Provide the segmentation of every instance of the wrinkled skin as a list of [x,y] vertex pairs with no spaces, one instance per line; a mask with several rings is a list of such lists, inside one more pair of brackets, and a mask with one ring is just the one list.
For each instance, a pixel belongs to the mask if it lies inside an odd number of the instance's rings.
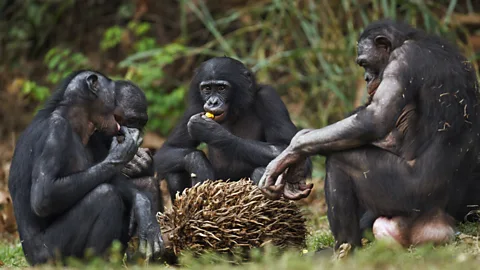
[[[379,237],[390,236],[403,245],[430,243],[439,244],[447,242],[452,238],[453,227],[449,217],[453,216],[458,219],[468,212],[468,204],[476,203],[471,190],[478,190],[479,182],[472,177],[477,161],[477,154],[479,148],[480,120],[478,108],[478,84],[473,67],[458,50],[446,41],[406,25],[389,21],[379,21],[368,26],[359,39],[357,63],[364,68],[369,100],[366,104],[344,119],[323,128],[298,132],[284,151],[268,165],[259,185],[265,194],[272,198],[278,198],[288,192],[287,198],[303,198],[309,194],[311,188],[302,182],[287,189],[288,182],[298,183],[287,178],[288,171],[302,163],[304,158],[318,154],[326,156],[326,168],[325,191],[330,226],[336,241],[335,250],[346,244],[352,247],[361,246],[362,230],[373,225]],[[438,210],[434,216],[429,215],[434,209]]]

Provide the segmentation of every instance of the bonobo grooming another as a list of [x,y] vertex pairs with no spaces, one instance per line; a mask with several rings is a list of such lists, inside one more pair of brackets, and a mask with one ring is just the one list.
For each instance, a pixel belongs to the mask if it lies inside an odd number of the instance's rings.
[[[44,107],[37,114],[18,140],[10,169],[9,186],[23,249],[28,262],[33,265],[56,259],[63,259],[68,256],[83,257],[88,249],[95,255],[103,255],[115,239],[126,245],[129,239],[130,214],[133,208],[146,206],[143,196],[138,196],[136,191],[123,184],[123,180],[117,177],[126,163],[133,158],[141,141],[138,130],[119,126],[114,117],[116,83],[98,72],[88,71],[79,71],[66,78]],[[149,226],[153,217],[143,216],[135,209],[135,218],[138,224],[138,233],[147,244],[144,252],[148,254],[160,255],[163,247],[158,226]],[[114,136],[120,131],[125,138],[121,144],[115,137],[112,141],[106,158],[95,164],[91,158],[91,153],[85,148],[95,128],[109,136]]]
[[[444,40],[404,24],[386,20],[373,23],[366,28],[359,38],[357,63],[365,69],[365,78],[370,99],[368,103],[350,116],[338,122],[317,130],[303,130],[296,134],[287,148],[268,165],[259,185],[271,197],[279,197],[291,180],[283,172],[303,165],[305,157],[317,154],[327,156],[325,187],[329,224],[336,240],[335,249],[343,246],[361,247],[361,217],[372,222],[375,237],[393,239],[404,246],[433,242],[438,244],[448,242],[454,235],[452,215],[456,217],[467,208],[464,199],[472,184],[469,177],[475,164],[479,146],[480,124],[478,110],[478,84],[473,67],[455,47]],[[299,185],[296,193],[304,194],[309,191],[309,186]]]
[[[284,104],[274,89],[267,85],[257,85],[253,74],[239,61],[226,57],[217,57],[204,62],[197,70],[190,84],[188,107],[183,117],[154,157],[155,166],[160,176],[166,178],[172,199],[174,198],[177,191],[181,192],[185,189],[195,184],[206,180],[225,179],[237,180],[241,178],[251,177],[254,182],[258,182],[266,165],[284,149],[297,131]],[[292,174],[292,178],[303,179],[311,176],[311,163],[307,157],[305,164],[295,172],[296,177]],[[202,141],[208,145],[208,159],[202,151],[196,149]],[[206,116],[206,111],[213,119]]]
[[[116,101],[115,118],[121,126],[138,129],[142,134],[148,119],[147,108],[148,104],[143,91],[130,81],[116,81],[115,84]],[[122,168],[123,175],[127,176],[137,189],[146,192],[149,196],[152,203],[152,209],[153,215],[159,211],[163,210],[158,180],[154,175],[153,159],[148,149],[144,148],[139,148],[136,156]],[[92,153],[94,162],[96,163],[102,161],[108,154],[113,137],[107,136],[101,132],[95,132],[91,137],[87,146]]]

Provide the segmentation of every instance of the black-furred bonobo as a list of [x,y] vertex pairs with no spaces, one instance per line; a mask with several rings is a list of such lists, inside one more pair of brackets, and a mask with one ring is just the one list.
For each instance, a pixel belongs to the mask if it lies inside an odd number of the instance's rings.
[[[329,222],[336,241],[335,248],[361,245],[361,218],[366,212],[371,217],[375,238],[390,238],[405,246],[420,244],[428,242],[445,243],[454,237],[452,217],[468,208],[464,200],[471,185],[470,178],[479,148],[480,122],[478,108],[478,82],[472,66],[457,48],[443,39],[401,23],[385,20],[371,23],[361,35],[358,44],[357,63],[365,69],[365,78],[370,99],[366,105],[347,118],[317,130],[303,130],[296,134],[288,148],[268,165],[260,184],[265,193],[269,195],[283,192],[283,185],[289,182],[288,176],[276,181],[285,169],[300,166],[306,156],[318,154],[327,156],[325,188]],[[297,193],[302,193],[309,188],[300,187]]]
[[[148,121],[147,109],[148,105],[146,98],[142,90],[132,82],[119,80],[115,82],[116,103],[115,118],[121,126],[138,129],[142,133]],[[146,192],[151,201],[153,215],[159,211],[163,211],[163,207],[158,180],[154,175],[153,159],[148,148],[139,148],[134,158],[125,165],[122,169],[122,173],[140,190]],[[95,162],[99,162],[107,156],[113,136],[108,136],[101,132],[95,132],[91,137],[87,146],[92,153]]]
[[[287,146],[297,130],[291,120],[287,109],[273,87],[266,85],[257,85],[254,75],[239,61],[228,57],[217,57],[204,62],[197,70],[191,82],[189,92],[189,101],[187,110],[164,144],[157,152],[154,157],[155,166],[160,176],[166,178],[172,199],[175,197],[176,192],[208,179],[227,179],[236,180],[249,177],[256,183],[263,173],[265,166]],[[311,161],[307,158],[306,165],[296,172],[302,180],[311,175]],[[208,159],[202,151],[196,149],[202,141],[208,145]],[[205,112],[213,114],[213,119],[206,117]]]
[[[120,185],[116,177],[127,162],[133,158],[141,141],[138,130],[121,127],[114,118],[115,100],[115,82],[97,72],[89,71],[78,71],[67,77],[35,117],[18,139],[10,169],[9,184],[16,219],[24,253],[28,262],[33,265],[71,256],[82,258],[89,249],[96,255],[102,255],[115,239],[125,244],[129,241],[130,209],[140,204],[128,186]],[[89,152],[85,147],[95,129],[112,136],[120,131],[125,138],[121,144],[116,138],[112,141],[108,154],[101,162],[94,164]],[[144,228],[139,225],[139,235],[144,235],[150,247],[144,252],[158,254],[163,245],[158,226]],[[137,216],[136,220],[144,220]]]

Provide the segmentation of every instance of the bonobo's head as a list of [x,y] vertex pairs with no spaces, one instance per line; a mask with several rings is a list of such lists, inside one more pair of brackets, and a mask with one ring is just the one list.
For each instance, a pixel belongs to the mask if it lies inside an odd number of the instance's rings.
[[215,57],[201,64],[192,80],[190,87],[190,103],[198,107],[202,106],[205,112],[209,112],[215,116],[214,120],[218,122],[222,122],[232,118],[240,114],[244,110],[249,108],[252,103],[256,88],[255,78],[252,74],[240,61],[227,57]]
[[358,56],[356,60],[357,64],[364,68],[365,72],[364,78],[367,83],[367,87],[369,95],[373,95],[380,83],[383,75],[384,70],[388,64],[391,52],[402,45],[407,39],[412,38],[417,31],[406,24],[394,22],[389,20],[381,20],[368,25],[361,35],[359,39],[357,47],[358,51]]
[[115,118],[121,126],[125,126],[131,128],[137,128],[142,132],[148,121],[148,116],[147,112],[148,104],[145,95],[141,89],[133,83],[129,81],[120,80],[115,82],[116,105],[115,114]]
[[[97,72],[91,71],[81,71],[76,73],[66,84],[64,95],[60,105],[65,105],[74,108],[81,108],[81,111],[85,113],[88,121],[98,130],[106,134],[111,135],[115,134],[119,130],[119,126],[114,117],[115,101],[115,86],[114,82],[105,76]],[[83,118],[77,115],[72,115],[72,119],[75,121],[81,121],[74,118],[81,119]],[[75,113],[78,111],[72,111]]]

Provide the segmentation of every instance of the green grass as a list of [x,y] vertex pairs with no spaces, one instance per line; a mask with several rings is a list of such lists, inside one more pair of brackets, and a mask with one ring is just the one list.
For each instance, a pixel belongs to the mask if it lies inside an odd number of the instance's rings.
[[[475,223],[461,224],[458,229],[462,232],[454,243],[442,247],[425,246],[420,248],[404,249],[377,242],[368,243],[363,249],[357,251],[352,257],[339,261],[333,261],[331,248],[334,240],[328,229],[325,229],[326,224],[318,226],[319,222],[326,222],[326,218],[322,216],[309,216],[309,228],[311,232],[307,240],[307,252],[298,250],[292,250],[284,252],[279,252],[272,248],[267,248],[262,252],[255,250],[251,252],[251,259],[247,262],[232,264],[231,259],[215,254],[210,253],[197,258],[187,254],[180,258],[181,269],[226,269],[230,268],[243,269],[272,269],[276,270],[291,269],[419,269],[477,269],[480,264],[480,243],[478,239],[480,232],[480,224]],[[144,265],[140,264],[126,264],[117,256],[111,256],[106,260],[94,258],[85,263],[77,261],[70,261],[68,268],[79,269],[117,269],[121,268],[136,269],[173,269],[173,266],[157,264]],[[4,267],[24,267],[28,266],[24,258],[20,243],[0,242],[0,260],[4,263]],[[44,266],[40,268],[55,268],[52,266]],[[313,252],[318,249],[325,249],[321,252]]]
[[28,265],[24,257],[21,245],[18,241],[14,243],[2,241],[0,241],[0,261],[5,265],[3,266],[12,267],[24,267],[28,266]]

